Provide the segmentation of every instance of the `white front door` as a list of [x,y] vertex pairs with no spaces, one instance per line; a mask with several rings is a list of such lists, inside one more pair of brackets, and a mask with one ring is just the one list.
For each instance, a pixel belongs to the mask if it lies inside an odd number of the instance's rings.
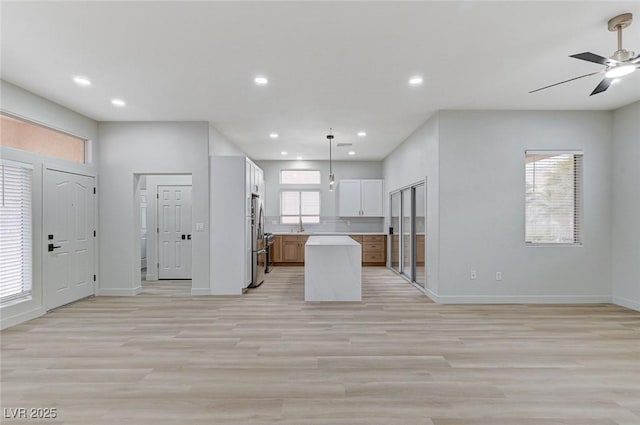
[[49,310],[94,294],[95,288],[94,280],[95,218],[94,213],[95,209],[94,178],[86,176],[46,169],[44,177],[44,198],[45,263],[44,278],[45,306]]
[[158,235],[159,247],[158,251],[159,265],[159,279],[191,279],[191,234],[192,186],[158,186]]

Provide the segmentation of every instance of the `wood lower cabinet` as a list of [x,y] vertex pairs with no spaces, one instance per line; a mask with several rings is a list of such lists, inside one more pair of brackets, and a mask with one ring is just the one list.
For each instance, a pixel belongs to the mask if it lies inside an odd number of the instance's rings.
[[280,247],[281,254],[277,262],[274,257],[274,263],[304,263],[305,244],[309,236],[293,235],[277,235],[275,244],[278,243]]
[[[272,260],[274,264],[289,265],[304,265],[305,244],[308,238],[308,235],[275,235],[274,244],[270,247],[272,254]],[[373,266],[382,266],[386,265],[386,235],[348,235],[362,246],[362,265]]]
[[363,265],[386,265],[386,235],[362,235],[362,261]]

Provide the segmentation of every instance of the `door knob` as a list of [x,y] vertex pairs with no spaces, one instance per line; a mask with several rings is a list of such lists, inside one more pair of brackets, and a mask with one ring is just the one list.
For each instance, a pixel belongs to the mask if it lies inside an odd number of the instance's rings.
[[187,237],[188,240],[191,240],[192,235],[190,234],[188,234]]
[[52,243],[49,243],[48,246],[48,251],[51,252],[55,250],[56,249],[61,248],[61,246],[56,246]]

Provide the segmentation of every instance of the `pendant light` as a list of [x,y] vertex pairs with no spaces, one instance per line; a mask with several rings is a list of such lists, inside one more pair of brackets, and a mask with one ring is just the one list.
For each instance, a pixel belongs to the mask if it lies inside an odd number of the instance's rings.
[[332,134],[330,134],[326,136],[329,142],[329,162],[330,167],[329,184],[329,191],[333,192],[334,188],[335,182],[335,177],[332,170],[332,141],[334,137]]

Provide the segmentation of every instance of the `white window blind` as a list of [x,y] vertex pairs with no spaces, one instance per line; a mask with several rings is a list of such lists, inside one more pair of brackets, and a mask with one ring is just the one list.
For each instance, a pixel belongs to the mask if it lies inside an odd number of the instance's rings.
[[582,152],[526,151],[526,212],[525,241],[529,244],[582,244]]
[[0,302],[5,302],[30,295],[32,284],[32,168],[28,165],[3,160],[0,165]]
[[321,184],[321,176],[319,170],[281,170],[280,175],[280,184]]
[[297,224],[301,221],[303,223],[320,223],[320,191],[281,191],[281,223],[286,224]]

